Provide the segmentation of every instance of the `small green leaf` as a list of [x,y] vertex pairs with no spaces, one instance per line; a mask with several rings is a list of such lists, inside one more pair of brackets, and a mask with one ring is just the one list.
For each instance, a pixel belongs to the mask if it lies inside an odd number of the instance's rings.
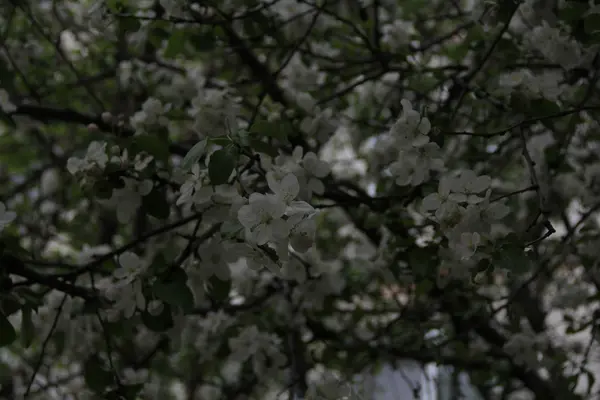
[[291,128],[288,121],[269,121],[263,118],[260,118],[255,121],[252,126],[250,132],[255,135],[260,136],[267,137],[271,137],[279,140],[285,142],[288,140],[288,136]]
[[114,379],[113,374],[105,369],[103,363],[97,355],[93,355],[84,363],[83,370],[84,378],[86,383],[90,389],[99,394],[103,394],[107,389],[114,384]]
[[0,313],[0,348],[7,346],[14,342],[16,340],[17,336],[16,332],[14,328],[11,324],[7,317],[2,313]]
[[2,238],[0,242],[0,247],[3,249],[0,251],[0,255],[4,253],[12,255],[16,257],[25,256],[29,255],[28,251],[24,249],[21,245],[21,240],[17,235],[9,234],[5,233]]
[[226,184],[234,169],[236,164],[235,160],[231,152],[226,149],[220,149],[211,154],[208,170],[210,181],[214,185]]
[[221,303],[228,299],[230,292],[232,284],[230,279],[224,281],[220,279],[214,275],[207,281],[207,290],[210,297],[216,302]]
[[95,182],[93,186],[93,192],[95,196],[101,199],[110,199],[112,196],[113,186],[111,182],[107,179],[102,179]]
[[170,213],[170,208],[169,204],[167,200],[166,194],[163,190],[158,188],[154,188],[150,193],[142,198],[142,202],[144,206],[148,213],[152,216],[159,219],[165,219],[169,217]]
[[164,53],[164,57],[171,58],[175,57],[183,52],[185,48],[186,40],[190,38],[183,29],[181,29],[174,32],[169,39]]
[[20,334],[21,344],[24,348],[28,348],[31,344],[34,338],[35,330],[32,320],[32,310],[29,306],[25,306],[22,310],[21,329]]
[[157,160],[165,162],[169,159],[170,156],[168,143],[164,140],[161,139],[158,135],[142,134],[133,138],[132,147],[133,152],[137,154],[143,151],[152,156]]
[[205,151],[207,142],[206,140],[202,140],[193,146],[188,152],[184,158],[180,167],[184,170],[189,170],[201,158]]
[[200,52],[205,52],[213,50],[216,46],[218,37],[219,36],[216,30],[210,29],[205,29],[204,32],[200,32],[196,33],[197,30],[194,30],[194,33],[190,36],[189,40],[194,49]]
[[493,267],[503,269],[513,274],[522,274],[531,271],[533,265],[533,261],[528,253],[527,254],[522,246],[516,243],[506,244],[495,252]]
[[562,21],[569,22],[580,21],[583,15],[588,9],[589,7],[587,3],[581,3],[570,1],[558,10],[558,16]]
[[275,157],[279,155],[278,149],[271,145],[257,138],[252,138],[250,141],[250,146],[253,150],[257,152],[266,154],[270,156]]
[[168,304],[164,304],[162,312],[158,315],[153,315],[146,311],[143,311],[141,314],[142,321],[147,328],[154,332],[158,332],[159,333],[164,332],[172,328],[174,325],[171,312],[171,308]]
[[584,28],[585,32],[591,35],[594,35],[600,33],[600,13],[589,13],[584,19]]
[[15,313],[20,310],[22,306],[19,300],[16,295],[12,294],[6,294],[0,295],[0,308],[5,316],[9,316]]
[[106,3],[107,8],[112,12],[116,13],[120,13],[123,12],[124,4],[123,0],[107,0]]
[[192,310],[194,306],[194,296],[186,282],[187,281],[177,280],[163,282],[159,282],[153,285],[153,291],[157,298],[172,306],[181,308],[184,312],[188,312]]
[[535,115],[543,116],[552,115],[556,114],[560,112],[560,108],[556,102],[550,100],[544,99],[534,99],[530,101],[530,105],[531,109]]
[[227,146],[231,144],[232,142],[230,138],[226,136],[221,136],[223,137],[217,137],[211,138],[209,139],[210,143],[221,146]]

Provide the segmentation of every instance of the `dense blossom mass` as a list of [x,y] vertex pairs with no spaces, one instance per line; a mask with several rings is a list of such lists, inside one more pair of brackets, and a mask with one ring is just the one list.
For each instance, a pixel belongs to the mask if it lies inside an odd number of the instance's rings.
[[[600,208],[600,6],[591,0],[238,0],[216,1],[152,0],[10,0],[0,3],[0,399],[329,399],[512,399],[600,399],[598,327]],[[422,367],[425,380],[378,385],[382,365],[402,370],[408,361]]]

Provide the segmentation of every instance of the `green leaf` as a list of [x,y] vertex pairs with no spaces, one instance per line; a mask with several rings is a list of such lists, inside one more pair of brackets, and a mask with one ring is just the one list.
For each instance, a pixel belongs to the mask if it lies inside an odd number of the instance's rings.
[[429,294],[435,285],[431,280],[427,279],[422,279],[424,280],[419,281],[416,286],[416,294],[419,295],[425,295]]
[[271,137],[279,140],[283,142],[287,142],[288,138],[291,128],[289,122],[285,121],[269,121],[264,118],[258,118],[253,124],[250,130],[250,133],[260,136],[267,137]]
[[275,157],[279,155],[278,149],[271,145],[257,138],[252,138],[250,141],[250,146],[253,150],[257,152],[266,154],[270,156]]
[[569,22],[580,21],[583,15],[589,8],[588,3],[581,3],[570,1],[565,4],[558,12],[558,17],[565,22]]
[[206,29],[202,32],[196,33],[195,29],[194,33],[190,36],[189,41],[192,46],[196,50],[200,52],[205,52],[213,50],[216,46],[218,37],[217,30],[215,29]]
[[95,182],[92,189],[95,196],[101,199],[109,199],[112,197],[113,185],[108,179],[100,179]]
[[114,13],[122,13],[125,6],[123,0],[106,0],[106,5],[109,10]]
[[494,253],[494,262],[493,264],[494,268],[500,268],[517,275],[531,271],[533,267],[533,261],[530,255],[526,253],[522,245],[515,243],[510,243],[502,246]]
[[226,136],[221,136],[223,137],[217,137],[211,138],[209,139],[210,143],[224,147],[230,145],[232,142],[230,138]]
[[167,200],[165,191],[159,188],[154,188],[150,193],[142,198],[142,202],[144,207],[150,215],[156,218],[161,219],[165,219],[169,217],[170,213],[170,206]]
[[132,150],[135,155],[143,151],[151,155],[157,160],[167,162],[170,156],[168,143],[157,135],[143,134],[133,138],[132,146]]
[[0,348],[3,347],[8,346],[16,340],[17,336],[16,332],[14,328],[11,324],[7,317],[2,313],[0,313]]
[[234,169],[236,164],[236,161],[230,151],[226,149],[220,149],[211,154],[208,170],[210,181],[214,185],[226,184]]
[[17,296],[11,293],[12,294],[6,294],[0,295],[0,309],[5,316],[9,316],[15,313],[21,309],[22,305]]
[[184,158],[180,167],[184,170],[189,170],[193,165],[197,163],[204,153],[206,148],[207,141],[204,139],[193,146],[188,152]]
[[108,388],[114,384],[114,378],[112,373],[104,368],[104,364],[97,355],[94,355],[88,358],[84,364],[83,369],[84,378],[86,383],[90,389],[99,394],[103,394]]
[[543,116],[552,115],[556,114],[560,112],[560,108],[556,102],[550,100],[544,99],[534,99],[530,101],[530,107],[533,112],[535,116]]
[[154,332],[158,332],[159,333],[164,332],[170,329],[174,326],[174,322],[172,318],[171,308],[168,304],[164,304],[162,312],[158,315],[153,315],[146,311],[142,311],[141,316],[142,321],[147,328]]
[[591,35],[599,34],[600,32],[600,13],[590,13],[585,17],[583,22],[584,24],[584,28],[585,32]]
[[22,310],[21,329],[20,334],[21,344],[24,348],[28,348],[31,344],[33,340],[35,333],[35,329],[32,320],[32,310],[30,306],[25,306]]
[[191,311],[194,307],[194,296],[187,284],[187,279],[183,280],[181,278],[164,282],[158,282],[153,285],[153,291],[157,298],[172,306],[181,308],[185,312]]
[[207,291],[210,297],[216,302],[221,303],[228,299],[231,289],[232,285],[232,281],[229,279],[224,281],[220,279],[214,275],[207,281]]
[[163,55],[168,58],[173,58],[180,54],[184,51],[186,42],[189,37],[184,29],[179,29],[172,34],[168,41],[167,46]]
[[4,234],[0,242],[0,255],[6,253],[18,258],[23,256],[27,256],[29,255],[28,251],[24,249],[21,245],[21,238],[13,234],[4,233]]

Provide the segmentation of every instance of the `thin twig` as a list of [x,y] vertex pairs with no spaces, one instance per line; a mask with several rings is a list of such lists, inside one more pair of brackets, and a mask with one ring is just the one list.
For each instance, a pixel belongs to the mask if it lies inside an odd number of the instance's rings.
[[67,298],[67,294],[65,293],[57,310],[57,312],[52,324],[49,332],[43,343],[40,355],[36,364],[31,378],[27,386],[27,388],[24,394],[24,398],[27,398],[30,393],[33,384],[41,366],[42,365],[46,350],[50,340],[57,326],[62,310]]

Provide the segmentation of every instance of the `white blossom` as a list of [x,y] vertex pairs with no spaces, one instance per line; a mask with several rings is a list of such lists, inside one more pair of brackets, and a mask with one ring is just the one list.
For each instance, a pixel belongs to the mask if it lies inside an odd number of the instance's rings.
[[119,256],[118,261],[121,268],[116,269],[113,273],[114,277],[119,280],[123,283],[130,283],[134,280],[141,274],[145,271],[145,264],[135,253],[131,252],[125,252]]
[[133,179],[123,177],[122,179],[125,185],[123,188],[113,190],[112,196],[105,204],[116,208],[118,221],[125,224],[131,220],[140,206],[142,201],[142,197],[148,195],[152,190],[153,184],[151,180],[138,181]]
[[254,371],[259,372],[265,372],[267,360],[268,359],[274,367],[281,367],[285,362],[285,357],[279,349],[281,341],[276,335],[260,332],[256,326],[252,326],[244,329],[237,337],[229,338],[229,346],[232,352],[231,357],[233,360],[241,362],[251,359]]
[[83,171],[84,172],[96,167],[103,171],[108,161],[108,156],[106,152],[106,143],[102,142],[92,141],[88,147],[85,157],[82,159],[76,157],[72,157],[67,160],[67,169],[73,175]]
[[205,273],[207,277],[214,275],[218,278],[224,281],[231,279],[231,273],[230,268],[226,260],[227,249],[221,244],[221,239],[220,235],[216,235],[210,242],[204,244],[200,247],[199,252],[202,261],[200,265],[201,273]]
[[[247,230],[250,234],[253,240],[258,244],[263,244],[272,239],[286,237],[288,233],[287,224],[281,218],[284,214],[286,210],[286,204],[278,197],[274,195],[265,195],[257,193],[252,193],[249,199],[249,204],[241,207],[238,212],[238,220]],[[284,196],[289,188],[287,186],[281,189]]]
[[8,211],[4,203],[0,201],[0,232],[10,223],[16,218],[16,213],[13,211]]
[[5,90],[0,88],[0,109],[8,114],[17,110],[17,108],[10,100],[9,93]]

